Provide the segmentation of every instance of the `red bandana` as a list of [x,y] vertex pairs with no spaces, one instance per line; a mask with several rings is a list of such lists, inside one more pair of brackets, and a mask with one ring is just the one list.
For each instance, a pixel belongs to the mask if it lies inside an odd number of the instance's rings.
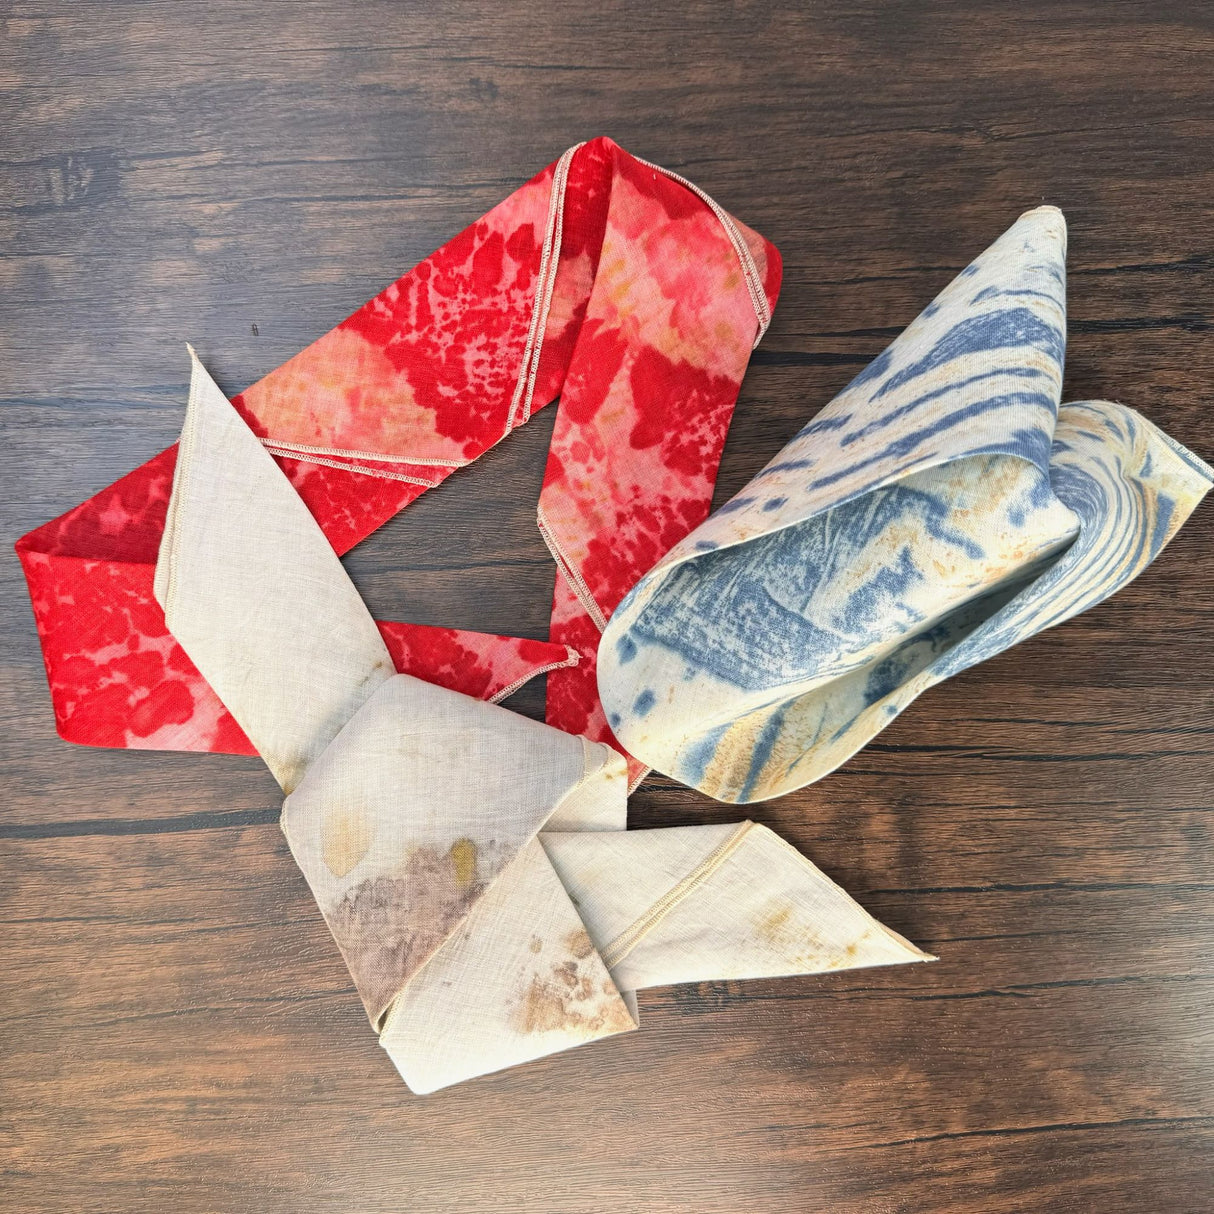
[[[685,180],[636,159],[605,138],[570,151],[319,340],[233,400],[278,461],[339,555],[347,551],[420,495],[486,451],[559,394],[560,402],[539,504],[539,527],[558,565],[549,643],[391,622],[379,625],[399,670],[473,696],[500,699],[534,675],[549,670],[547,722],[616,746],[598,701],[594,665],[600,631],[624,595],[659,558],[706,517],[726,433],[750,351],[765,329],[778,293],[781,265],[777,251]],[[151,587],[177,455],[175,446],[18,543],[40,633],[59,733],[68,741],[99,746],[257,753],[168,630]]]

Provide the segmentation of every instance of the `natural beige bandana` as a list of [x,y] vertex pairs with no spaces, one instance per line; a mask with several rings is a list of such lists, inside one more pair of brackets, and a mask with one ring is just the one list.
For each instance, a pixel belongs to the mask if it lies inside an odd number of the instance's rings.
[[316,522],[273,458],[195,359],[188,408],[154,585],[169,628],[262,755],[286,793],[282,827],[347,962],[381,1042],[413,1091],[421,1093],[637,1026],[635,990],[675,982],[772,976],[931,959],[867,913],[794,849],[755,823],[625,832],[627,765],[613,749],[408,675],[396,674],[380,632]]

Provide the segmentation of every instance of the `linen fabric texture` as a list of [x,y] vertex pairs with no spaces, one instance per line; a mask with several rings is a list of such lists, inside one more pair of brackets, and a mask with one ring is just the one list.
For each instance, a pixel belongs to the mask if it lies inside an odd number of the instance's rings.
[[1065,343],[1065,222],[1056,207],[1029,211],[958,276],[895,341],[836,397],[736,496],[669,551],[619,605],[603,637],[598,665],[601,700],[620,742],[644,762],[720,800],[743,803],[769,798],[819,779],[850,757],[930,686],[1096,604],[1142,572],[1186,520],[1214,480],[1212,469],[1133,410],[1104,400],[1060,405]]
[[388,648],[325,536],[271,455],[194,358],[189,404],[154,582],[168,627],[285,789],[282,829],[343,955],[380,1041],[411,1088],[420,1093],[637,1027],[636,989],[678,981],[772,976],[931,959],[876,920],[787,843],[755,823],[625,832],[628,764],[615,749],[395,670]]

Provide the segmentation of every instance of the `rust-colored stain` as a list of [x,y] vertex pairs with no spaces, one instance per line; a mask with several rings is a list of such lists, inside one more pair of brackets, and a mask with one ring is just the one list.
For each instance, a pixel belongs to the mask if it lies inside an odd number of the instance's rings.
[[362,810],[345,808],[332,811],[324,818],[322,838],[322,856],[325,864],[336,877],[343,877],[359,863],[369,849],[374,836],[373,824]]
[[792,905],[776,903],[756,922],[756,932],[765,943],[775,946],[782,945],[789,934],[788,923],[792,915]]
[[[754,760],[758,736],[764,724],[745,717],[732,725],[716,743],[713,757],[706,770],[704,789],[711,794],[713,789],[736,789],[743,774],[748,772]],[[789,767],[804,755],[805,741],[794,733],[778,735],[762,771],[781,771]],[[758,788],[764,787],[761,773]]]
[[859,963],[864,951],[863,946],[872,937],[872,928],[867,929],[847,944],[824,939],[796,917],[796,905],[785,899],[778,898],[772,900],[754,923],[755,934],[765,947],[781,956],[792,967],[803,972],[821,972],[852,967]]
[[594,946],[588,934],[584,928],[579,928],[567,937],[566,946],[575,958],[581,959],[587,957],[594,950]]
[[[614,984],[604,976],[601,964],[592,946],[580,957],[553,963],[547,976],[534,974],[524,992],[515,1016],[516,1029],[525,1034],[531,1034],[556,1031],[591,1038],[632,1029],[635,1025]],[[589,945],[589,937],[581,930],[570,937],[581,945],[581,936]]]
[[411,976],[433,955],[467,914],[485,887],[477,878],[477,849],[471,840],[461,839],[444,852],[434,848],[418,848],[398,875],[369,879],[352,888],[337,906],[325,915],[373,1023],[378,1027],[385,1012]]

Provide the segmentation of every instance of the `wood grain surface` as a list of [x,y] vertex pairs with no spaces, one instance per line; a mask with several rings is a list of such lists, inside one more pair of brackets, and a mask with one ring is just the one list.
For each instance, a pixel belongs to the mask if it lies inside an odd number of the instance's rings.
[[[239,390],[291,355],[577,140],[601,133],[690,177],[781,247],[787,267],[782,301],[742,392],[718,491],[731,494],[1024,208],[1049,200],[1070,220],[1069,398],[1111,397],[1138,408],[1208,460],[1214,377],[1214,10],[1206,3],[1041,0],[866,4],[463,3],[8,0],[0,9],[0,472],[3,543],[0,645],[0,1206],[15,1211],[809,1212],[1196,1214],[1214,1209],[1214,882],[1210,867],[1214,759],[1214,509],[1208,504],[1142,579],[1096,610],[930,692],[839,773],[755,810],[891,925],[941,957],[937,965],[642,993],[642,1030],[420,1099],[409,1095],[373,1038],[343,965],[276,828],[276,786],[256,759],[75,749],[56,738],[29,605],[9,543],[173,442],[183,416],[190,339],[228,392]],[[544,636],[553,570],[533,522],[551,412],[386,526],[347,561],[380,616]],[[633,798],[635,825],[735,820],[739,813],[655,776]]]

